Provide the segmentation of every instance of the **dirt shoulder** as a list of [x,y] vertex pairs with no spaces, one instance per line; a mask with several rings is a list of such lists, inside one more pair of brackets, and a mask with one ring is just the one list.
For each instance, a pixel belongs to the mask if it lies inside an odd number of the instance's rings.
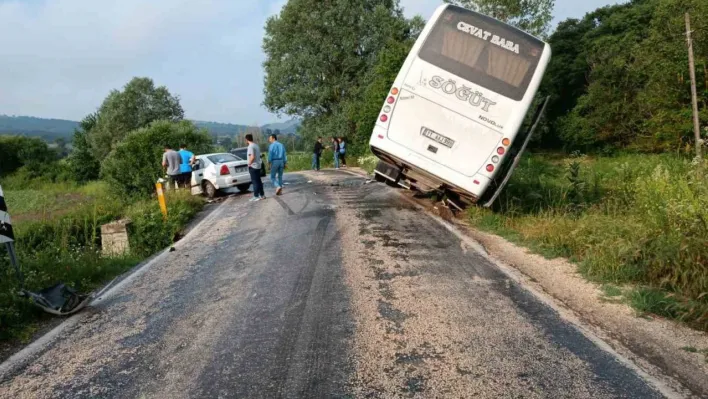
[[[547,259],[498,236],[479,231],[469,225],[462,214],[456,217],[447,210],[432,204],[428,199],[417,199],[407,192],[401,192],[405,197],[432,213],[442,217],[480,245],[480,249],[500,267],[517,272],[520,279],[527,287],[551,297],[555,304],[581,322],[582,326],[609,345],[614,350],[648,374],[664,382],[674,390],[686,396],[708,397],[708,359],[702,351],[708,349],[708,334],[686,327],[675,322],[656,317],[641,317],[628,305],[607,300],[599,284],[588,281],[577,272],[577,266],[565,259]],[[348,171],[363,176],[368,175],[362,170],[353,168]]]

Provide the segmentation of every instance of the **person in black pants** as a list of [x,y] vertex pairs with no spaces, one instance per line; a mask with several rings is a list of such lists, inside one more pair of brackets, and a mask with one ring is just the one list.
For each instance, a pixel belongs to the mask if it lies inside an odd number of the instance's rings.
[[313,152],[312,169],[318,171],[320,170],[320,159],[324,148],[322,144],[322,137],[318,137],[316,142],[314,146]]
[[261,178],[261,173],[260,169],[262,166],[262,160],[260,156],[260,149],[258,145],[253,142],[253,135],[248,133],[245,137],[248,144],[247,155],[249,172],[253,186],[254,197],[249,201],[257,201],[265,199],[263,184]]

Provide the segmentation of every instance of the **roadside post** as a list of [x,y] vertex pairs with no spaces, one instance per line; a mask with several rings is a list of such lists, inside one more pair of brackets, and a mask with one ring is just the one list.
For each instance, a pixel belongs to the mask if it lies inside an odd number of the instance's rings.
[[161,178],[160,177],[156,183],[156,189],[159,205],[164,219],[167,220],[167,208],[165,199],[163,183],[165,183],[165,180]]

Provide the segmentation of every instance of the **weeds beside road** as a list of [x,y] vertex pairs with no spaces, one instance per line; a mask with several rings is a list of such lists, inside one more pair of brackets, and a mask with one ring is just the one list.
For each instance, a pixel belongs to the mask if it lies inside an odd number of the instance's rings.
[[566,257],[578,263],[580,272],[589,279],[606,284],[605,290],[625,300],[639,311],[679,320],[701,330],[708,330],[708,182],[697,175],[690,161],[669,155],[631,155],[595,158],[580,156],[566,157],[533,155],[524,159],[492,211],[479,208],[469,208],[469,217],[475,227],[504,236],[548,257]]
[[[107,184],[98,182],[81,185],[73,183],[53,183],[38,179],[29,181],[15,175],[3,180],[3,187],[16,232],[16,247],[28,290],[36,290],[45,288],[61,281],[83,292],[91,291],[132,267],[146,257],[171,244],[175,236],[200,209],[203,201],[186,193],[173,193],[167,197],[169,213],[168,221],[164,221],[156,200],[148,198],[122,198],[111,193]],[[25,299],[17,296],[19,283],[4,251],[0,257],[0,267],[3,273],[0,283],[0,340],[13,339],[27,339],[35,329],[36,324],[44,315]],[[100,225],[122,218],[129,218],[132,222],[129,235],[131,250],[126,256],[110,258],[101,256]]]

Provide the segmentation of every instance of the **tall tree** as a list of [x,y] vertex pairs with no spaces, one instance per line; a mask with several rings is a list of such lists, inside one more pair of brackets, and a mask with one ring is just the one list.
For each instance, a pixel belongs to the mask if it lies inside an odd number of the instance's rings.
[[175,122],[184,119],[184,112],[179,102],[179,98],[171,94],[164,86],[156,87],[153,81],[148,78],[133,78],[121,91],[113,90],[106,98],[97,112],[95,124],[88,132],[88,140],[91,146],[93,156],[97,159],[102,159],[131,131],[147,126],[153,121],[164,120]]
[[[425,24],[419,17],[409,21],[404,18],[398,0],[364,0],[342,1],[289,0],[279,15],[267,20],[263,48],[266,54],[265,69],[265,106],[272,112],[303,117],[302,131],[310,143],[317,136],[330,137],[334,135],[358,138],[360,121],[352,119],[359,115],[366,115],[373,123],[377,111],[361,114],[349,111],[363,104],[365,87],[370,85],[372,79],[381,79],[391,84],[405,57],[396,57],[395,72],[382,77],[370,74],[380,61],[382,53],[397,43],[405,43],[406,51],[410,50],[411,38],[416,38]],[[378,90],[375,95],[378,108],[389,87]]]
[[445,0],[445,2],[461,6],[488,15],[497,19],[508,23],[536,36],[545,37],[549,30],[552,19],[552,13],[554,8],[555,0]]
[[90,144],[88,140],[88,133],[95,127],[97,120],[97,114],[93,113],[86,116],[79,124],[79,129],[76,129],[73,136],[72,145],[73,149],[69,157],[69,163],[74,179],[79,182],[83,182],[98,179],[100,170],[100,164],[93,155]]
[[386,42],[386,38],[401,27],[403,20],[398,0],[361,0],[343,1],[289,0],[279,15],[269,18],[266,23],[263,47],[266,57],[264,64],[265,72],[264,105],[272,112],[308,117],[312,117],[330,114],[335,111],[343,100],[351,96],[363,74],[374,61],[378,52]]
[[708,3],[703,0],[634,0],[624,4],[604,7],[587,14],[582,20],[568,20],[561,23],[549,40],[555,52],[542,86],[542,92],[552,98],[548,111],[549,128],[539,145],[581,149],[587,151],[602,149],[627,149],[650,152],[657,152],[689,148],[693,141],[690,88],[683,16],[688,10],[695,19],[694,31],[698,78],[703,83],[699,95],[702,123],[708,122],[708,66],[708,47],[706,37],[708,26]]

